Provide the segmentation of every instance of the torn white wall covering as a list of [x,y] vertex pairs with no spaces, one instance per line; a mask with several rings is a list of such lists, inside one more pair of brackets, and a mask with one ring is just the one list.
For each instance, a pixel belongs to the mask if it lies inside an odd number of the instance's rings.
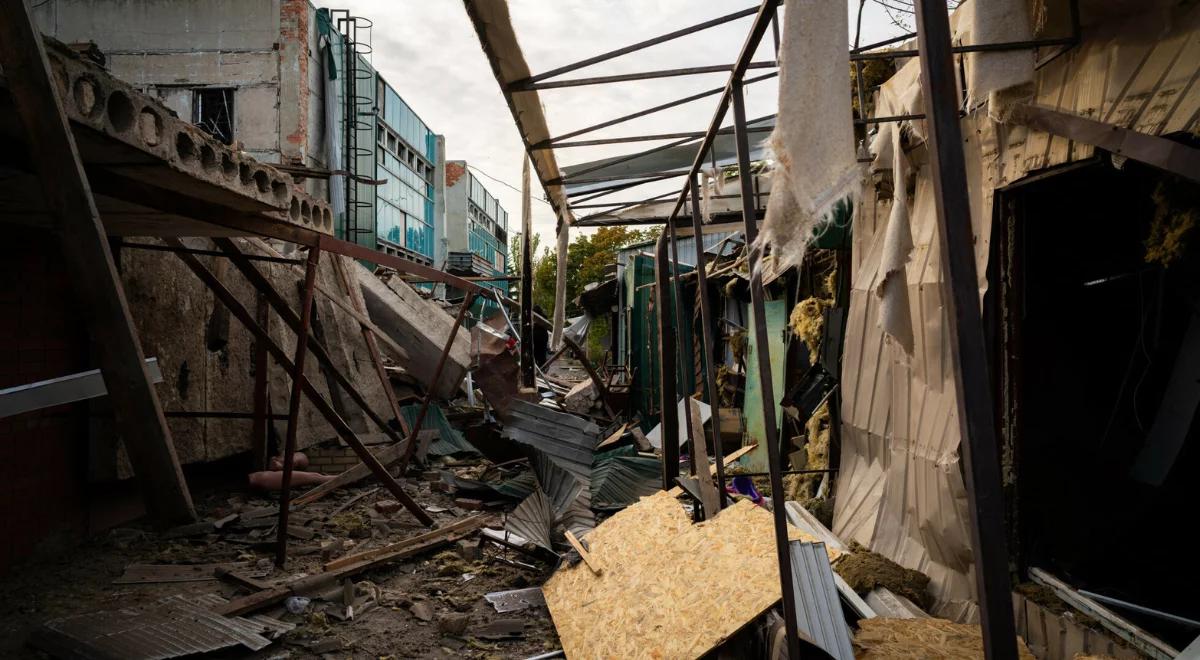
[[[1034,55],[1033,49],[968,53],[965,59],[968,95],[967,106],[972,109],[986,102],[990,116],[999,121],[1007,118],[1007,111],[1013,102],[1024,101],[1033,95]],[[958,40],[966,44],[987,44],[1026,41],[1034,38],[1026,0],[987,0],[963,3],[956,12],[958,16]]]
[[846,73],[849,69],[848,38],[848,16],[843,5],[823,0],[791,0],[784,15],[780,52],[779,109],[776,129],[772,136],[778,180],[773,187],[759,241],[759,247],[770,246],[780,270],[800,264],[814,227],[839,201],[856,197],[861,178],[855,152],[850,91],[846,82]]
[[893,193],[893,201],[884,235],[881,260],[882,276],[874,291],[880,300],[880,326],[910,357],[913,352],[913,333],[906,277],[906,267],[913,248],[907,197],[908,162],[901,143],[901,131],[892,129],[882,136],[891,141]]
[[[906,269],[914,334],[914,356],[906,363],[899,348],[887,342],[879,325],[880,302],[872,292],[880,277],[884,230],[891,206],[867,188],[855,221],[851,290],[842,373],[843,401],[841,414],[843,446],[833,529],[842,539],[857,541],[903,565],[928,573],[936,600],[933,614],[959,620],[975,618],[965,495],[958,458],[959,427],[941,299],[947,294],[941,277],[931,185],[924,168],[925,148],[919,145],[908,153],[917,190],[909,213],[915,248]],[[1126,28],[1127,18],[1097,26],[1087,33],[1086,41],[1036,72],[1034,104],[1156,135],[1200,129],[1200,87],[1192,82],[1200,77],[1200,4],[1177,11],[1169,33],[1152,37]],[[985,292],[994,190],[1017,181],[1029,172],[1092,157],[1094,148],[1019,126],[997,124],[975,113],[962,120],[980,295]],[[905,106],[917,76],[912,59],[881,87],[877,115]]]

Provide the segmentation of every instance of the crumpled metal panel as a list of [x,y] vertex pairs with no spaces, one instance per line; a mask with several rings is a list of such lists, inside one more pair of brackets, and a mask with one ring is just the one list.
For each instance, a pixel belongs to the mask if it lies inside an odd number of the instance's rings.
[[226,617],[215,613],[209,608],[227,602],[218,596],[212,595],[191,599],[176,595],[161,600],[147,608],[129,608],[73,615],[47,621],[32,639],[34,644],[57,653],[66,653],[76,656],[138,660],[157,660],[210,652],[240,645],[256,652],[273,643],[264,634],[275,636],[295,627],[266,617],[251,619],[240,617]]
[[535,544],[553,552],[553,547],[551,541],[551,535],[554,525],[555,515],[549,498],[538,488],[516,507],[508,516],[505,522],[505,529],[526,539]]
[[509,412],[509,418],[502,432],[504,437],[544,453],[557,464],[583,481],[589,481],[594,450],[600,439],[600,429],[596,424],[572,415],[555,411],[546,407],[518,400],[513,402]]
[[854,656],[851,644],[850,631],[843,614],[828,555],[824,543],[791,542],[790,546],[793,588],[796,596],[798,629],[811,641],[820,647],[837,660],[853,660]]
[[661,487],[661,461],[656,458],[638,455],[632,447],[623,447],[613,451],[597,454],[591,477],[591,504],[593,509],[611,510],[623,508],[637,502],[640,497],[651,495]]
[[[478,450],[468,442],[460,432],[450,425],[443,412],[439,406],[431,404],[428,408],[422,425],[423,429],[433,429],[438,431],[439,438],[430,444],[428,453],[435,456],[447,456],[464,453],[479,454]],[[414,425],[421,405],[411,404],[400,409],[401,414],[410,426]]]

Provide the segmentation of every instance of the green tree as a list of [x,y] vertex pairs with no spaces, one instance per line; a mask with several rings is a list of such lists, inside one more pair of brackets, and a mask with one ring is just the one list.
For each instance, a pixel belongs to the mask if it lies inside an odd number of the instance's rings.
[[[567,316],[577,315],[581,311],[572,303],[588,283],[601,282],[611,277],[618,251],[629,246],[656,239],[661,229],[635,230],[622,226],[601,228],[592,234],[578,233],[568,246],[566,296],[568,306]],[[534,264],[534,302],[542,306],[548,316],[553,314],[556,271],[556,253],[547,247]]]

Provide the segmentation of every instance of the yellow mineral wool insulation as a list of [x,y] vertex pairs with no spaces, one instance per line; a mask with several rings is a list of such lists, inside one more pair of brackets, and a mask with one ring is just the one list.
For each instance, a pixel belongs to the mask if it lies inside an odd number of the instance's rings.
[[[953,623],[944,619],[930,618],[898,619],[872,618],[859,620],[859,632],[854,636],[855,657],[861,660],[967,660],[984,658],[981,629],[979,625]],[[1018,653],[1020,660],[1036,660],[1023,641],[1018,638]]]
[[776,160],[766,216],[755,248],[765,253],[766,245],[779,260],[773,272],[781,272],[801,263],[816,226],[840,203],[857,198],[861,175],[857,164],[852,118],[851,97],[846,88],[846,73],[849,68],[848,39],[848,16],[843,5],[825,0],[790,0],[783,18],[783,34],[779,56],[780,63],[778,117],[771,141]]
[[[781,595],[772,516],[768,511],[743,499],[706,522],[693,525],[677,500],[666,492],[659,492],[620,512],[596,527],[589,537],[589,552],[599,574],[580,564],[558,570],[544,585],[543,593],[567,658],[699,658],[779,601]],[[719,594],[725,606],[717,608],[695,607],[697,596]],[[816,540],[789,526],[789,540]],[[832,561],[840,554],[827,546]]]
[[[1188,235],[1196,228],[1198,211],[1196,205],[1200,200],[1192,190],[1192,184],[1174,184],[1164,181],[1157,185],[1152,196],[1155,206],[1155,214],[1146,243],[1145,262],[1152,264],[1156,263],[1168,268],[1186,252]],[[1182,186],[1187,186],[1187,192],[1182,191]]]
[[810,363],[815,363],[819,350],[824,328],[824,312],[830,305],[828,300],[815,297],[810,297],[799,302],[793,309],[789,317],[789,325],[793,334],[803,340],[809,351]]
[[901,131],[892,130],[888,133],[892,140],[891,146],[893,182],[893,199],[884,237],[880,268],[882,276],[874,290],[875,295],[880,299],[879,325],[887,335],[903,349],[905,355],[911,357],[913,353],[914,336],[908,291],[907,268],[914,246],[908,208],[907,188],[909,164],[901,144]]

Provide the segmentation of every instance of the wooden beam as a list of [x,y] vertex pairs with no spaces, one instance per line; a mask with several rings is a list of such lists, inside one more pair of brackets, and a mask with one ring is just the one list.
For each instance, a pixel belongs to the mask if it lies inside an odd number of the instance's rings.
[[99,339],[95,356],[106,381],[119,432],[123,439],[150,513],[162,523],[195,520],[195,511],[163,412],[145,364],[145,359],[91,191],[48,62],[42,38],[22,0],[4,0],[0,2],[0,62],[20,120],[27,134],[30,157],[43,189],[46,205],[57,224],[65,263],[80,299],[91,335]]
[[1129,158],[1200,183],[1200,149],[1164,138],[1079,116],[1047,108],[1021,104],[1013,109],[1012,122],[1040,131],[1104,149],[1116,155]]
[[994,405],[988,371],[988,353],[982,324],[966,169],[958,108],[960,104],[952,55],[948,14],[944,0],[916,0],[915,4],[923,97],[927,116],[927,141],[945,285],[951,295],[943,299],[957,396],[957,414],[962,438],[959,447],[964,467],[976,583],[985,655],[988,660],[1017,658],[1016,634],[1013,618],[1004,507],[1005,497],[1002,487]]

